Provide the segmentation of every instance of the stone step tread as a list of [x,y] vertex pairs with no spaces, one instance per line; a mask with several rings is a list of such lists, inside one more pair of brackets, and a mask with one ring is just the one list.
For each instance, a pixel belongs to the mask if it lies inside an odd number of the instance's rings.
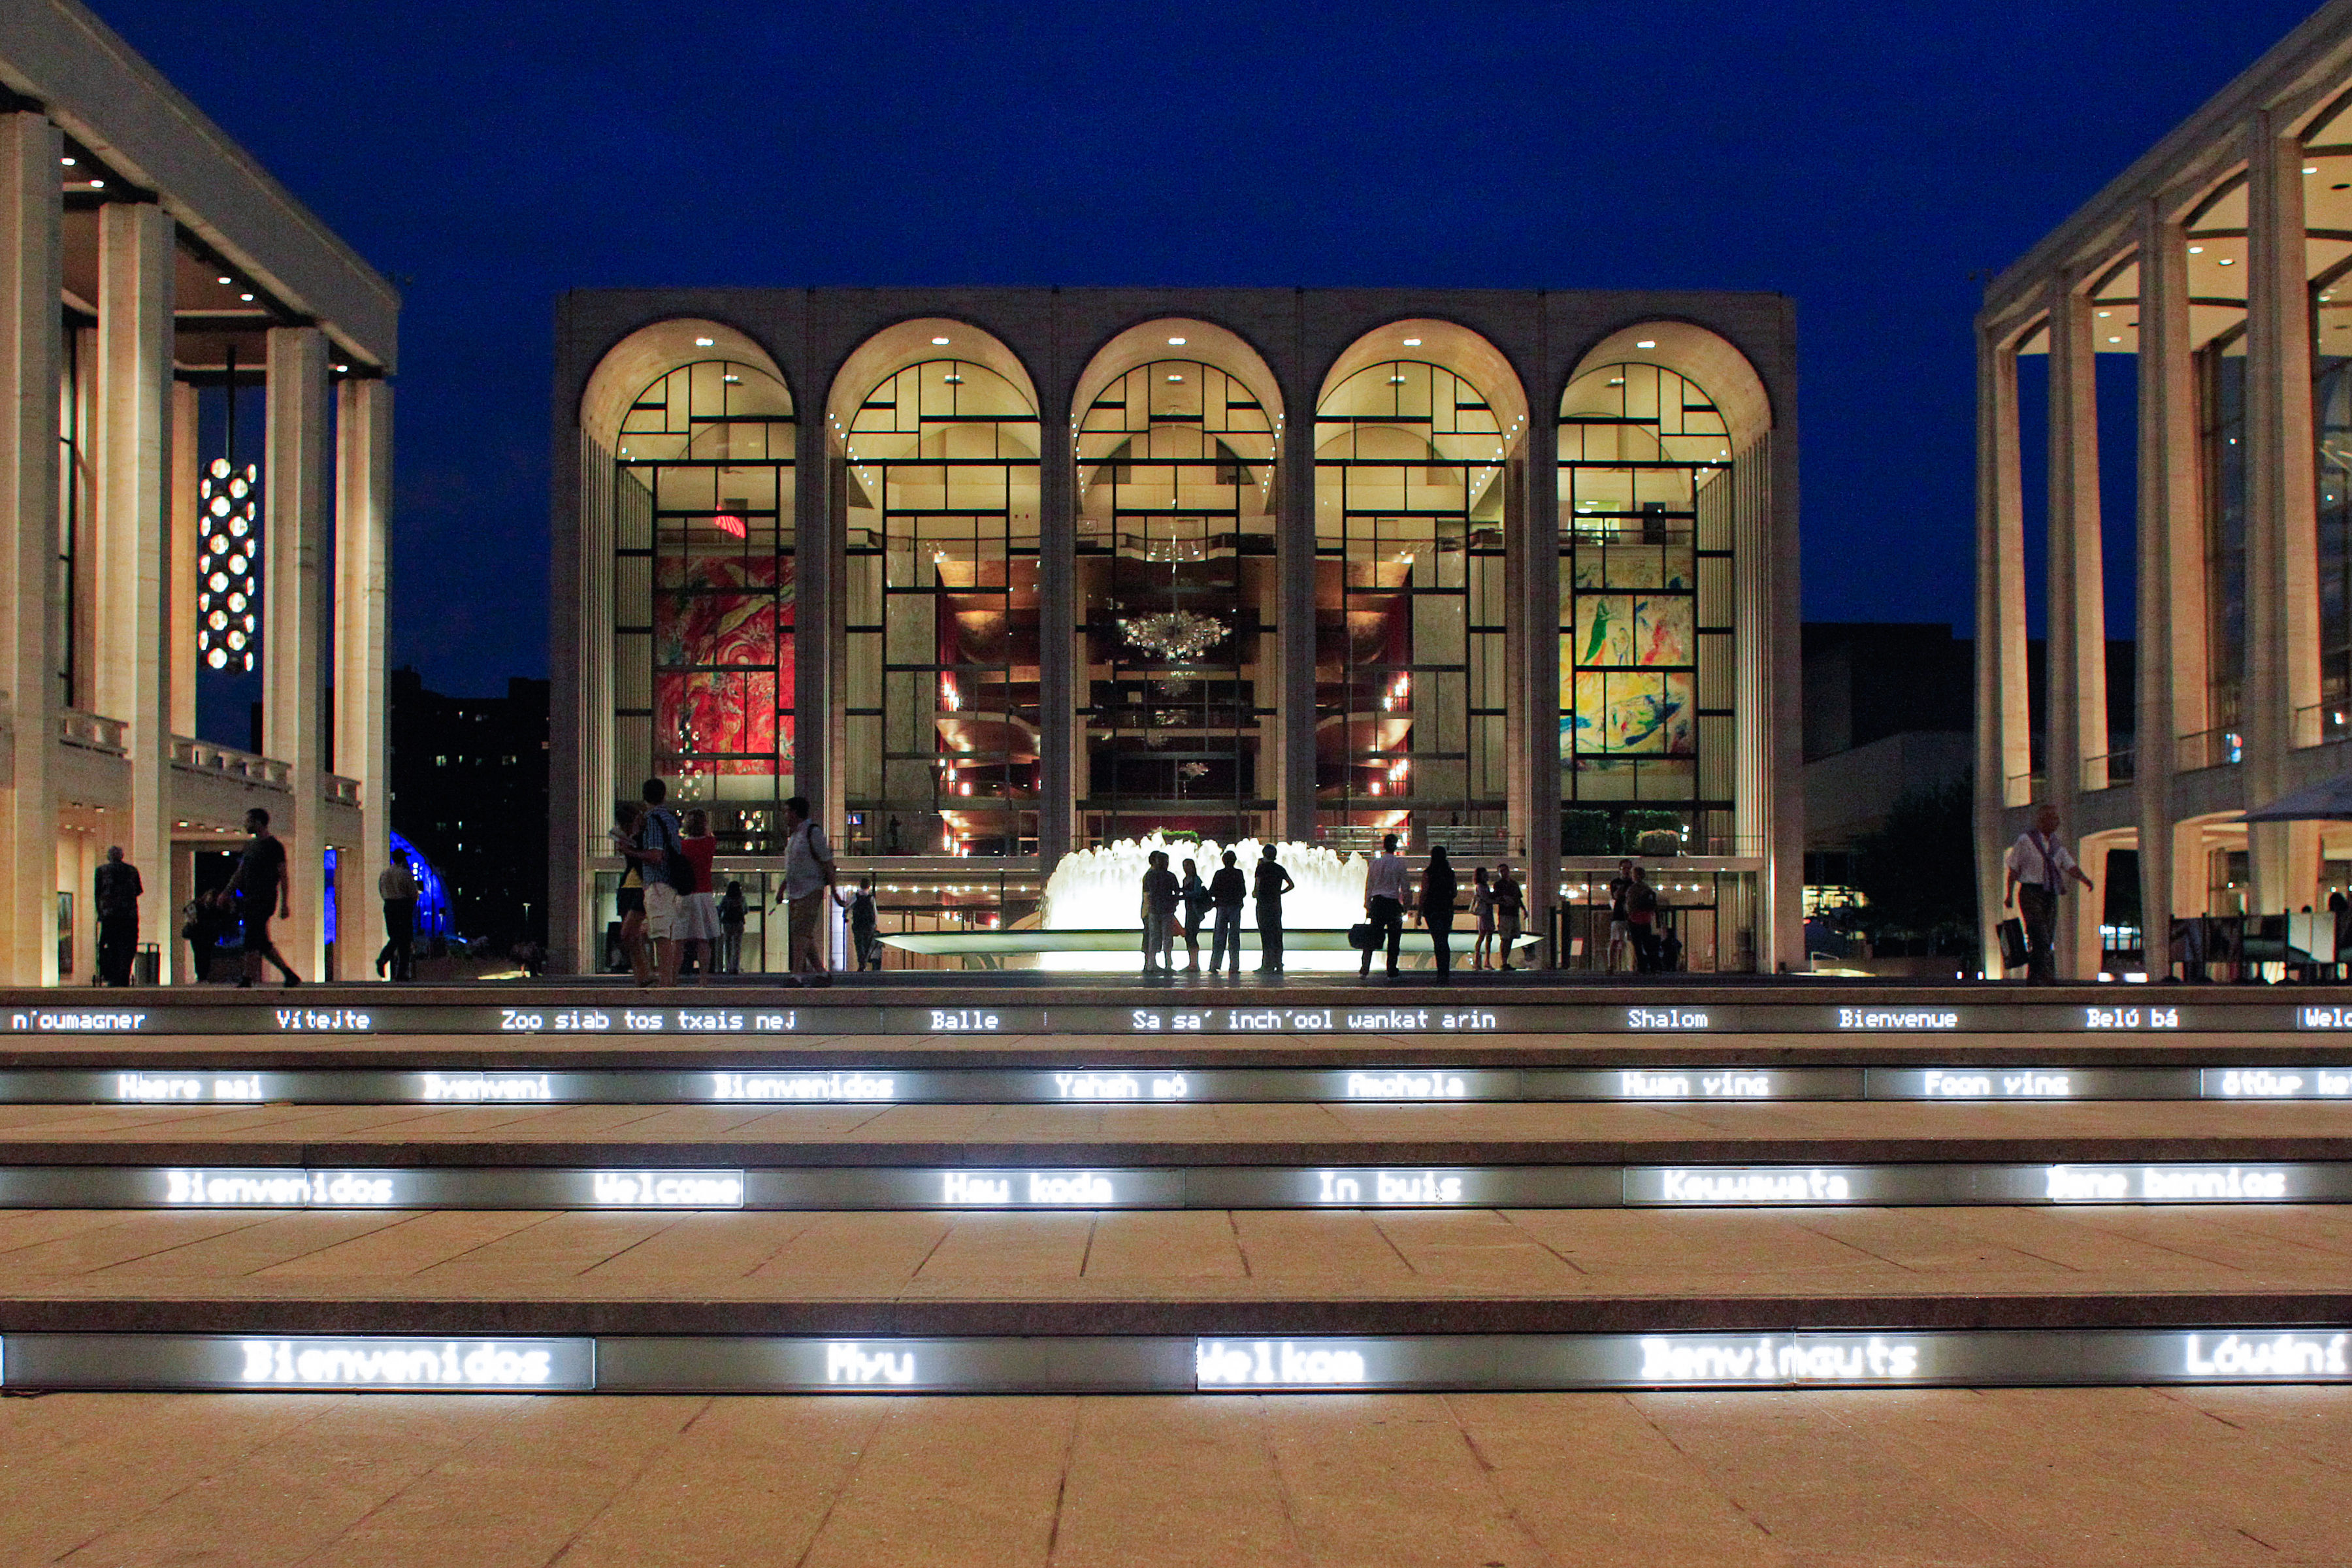
[[299,1307],[330,1329],[411,1319],[446,1329],[469,1312],[509,1325],[598,1323],[610,1331],[752,1331],[759,1325],[937,1332],[1226,1331],[1244,1320],[1276,1331],[1496,1331],[1671,1321],[1678,1326],[1901,1322],[1911,1326],[2156,1321],[2340,1321],[2352,1317],[2352,1212],[2321,1206],[2215,1209],[2011,1208],[1849,1210],[781,1214],[0,1212],[0,1329],[189,1325],[216,1310]]
[[865,1106],[0,1106],[0,1163],[607,1163],[640,1161],[765,1164],[1161,1163],[1865,1163],[1874,1161],[2260,1160],[2352,1158],[2352,1107],[2324,1102],[2166,1101],[1967,1104],[1817,1101],[1739,1104],[1523,1103]]
[[901,1069],[1131,1066],[1354,1068],[1409,1065],[1558,1067],[1939,1065],[2248,1065],[2352,1061],[2352,1040],[2324,1034],[2222,1030],[2185,1034],[1985,1032],[1851,1036],[1793,1032],[1654,1033],[1504,1032],[1493,1033],[1015,1033],[985,1035],[818,1032],[757,1036],[499,1034],[62,1034],[0,1036],[0,1068],[188,1065],[209,1068],[502,1067],[543,1070],[638,1068],[701,1068],[711,1065],[891,1066]]

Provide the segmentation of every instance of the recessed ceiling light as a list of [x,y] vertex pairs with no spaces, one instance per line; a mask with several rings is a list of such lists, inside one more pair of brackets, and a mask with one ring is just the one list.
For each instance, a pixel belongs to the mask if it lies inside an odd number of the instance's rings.
[[2230,266],[2234,264],[2234,258],[2220,258],[2219,264],[2222,266]]
[[1408,347],[1418,347],[1422,345],[1423,340],[1417,337],[1410,337],[1402,340],[1402,345]]
[[247,302],[251,302],[255,300],[256,296],[251,292],[244,292],[240,294],[240,300]]
[[2307,165],[2303,168],[2303,174],[2306,175],[2317,174],[2320,171],[2316,165]]
[[1166,378],[1169,383],[1181,383],[1183,379],[1182,374],[1171,373]]
[[337,363],[332,367],[335,372],[347,374],[350,370],[349,363]]
[[715,346],[715,340],[707,336],[698,336],[694,341],[697,347],[709,347]]
[[2111,316],[2111,311],[2104,310],[2095,312],[2100,319],[2105,319]]
[[2204,247],[2197,245],[2192,245],[2188,247],[2188,253],[2191,255],[2202,254]]
[[77,159],[69,154],[61,157],[61,165],[68,167],[77,166]]
[[1182,336],[1171,336],[1166,341],[1170,346],[1184,346],[1188,340]]
[[103,188],[105,184],[103,179],[93,177],[88,183],[92,189]]
[[950,342],[950,338],[944,336],[936,336],[930,341],[934,346],[947,346]]
[[2111,343],[2120,343],[2121,340],[2120,336],[2111,336],[2106,340]]
[[1636,344],[1637,349],[1648,350],[1656,348],[1655,340],[1639,340]]
[[233,284],[234,280],[232,277],[227,275],[222,275],[217,278],[216,282],[223,286],[228,286]]

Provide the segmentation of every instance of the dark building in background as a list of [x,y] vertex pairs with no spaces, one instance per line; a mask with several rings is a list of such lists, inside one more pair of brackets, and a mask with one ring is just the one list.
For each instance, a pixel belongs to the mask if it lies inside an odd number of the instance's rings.
[[503,697],[449,697],[425,689],[417,672],[404,668],[392,672],[390,715],[391,826],[434,865],[448,887],[453,928],[469,939],[488,938],[499,951],[520,941],[545,942],[547,927],[548,727],[550,682],[512,678]]

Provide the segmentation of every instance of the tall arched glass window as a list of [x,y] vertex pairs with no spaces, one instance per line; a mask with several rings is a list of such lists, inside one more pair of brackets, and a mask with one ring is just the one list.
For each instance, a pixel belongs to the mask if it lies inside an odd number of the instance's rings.
[[1732,448],[1726,417],[1700,386],[1674,371],[1649,363],[1616,363],[1587,371],[1569,385],[1560,403],[1559,433],[1559,730],[1565,855],[1632,854],[1645,834],[1671,833],[1680,853],[1721,854],[1731,850],[1736,787]]
[[1028,396],[993,369],[958,358],[936,358],[901,367],[875,385],[856,409],[845,438],[847,678],[845,773],[850,849],[858,854],[1003,855],[1034,852],[1039,757],[1038,420]]
[[1507,818],[1505,620],[1506,461],[1511,438],[1488,397],[1467,379],[1437,363],[1392,359],[1360,368],[1327,392],[1317,414],[1316,539],[1317,819],[1322,834],[1341,846],[1398,829],[1417,844],[1445,828],[1504,832]]
[[647,774],[663,777],[679,800],[713,803],[714,831],[731,852],[765,848],[780,824],[774,802],[792,792],[793,745],[793,410],[789,392],[771,373],[748,363],[713,358],[671,370],[647,385],[625,413],[614,454],[614,760],[621,789]]
[[1200,361],[1169,358],[1138,366],[1109,383],[1085,411],[1076,432],[1079,716],[1086,731],[1078,800],[1083,842],[1098,843],[1164,830],[1192,830],[1225,843],[1266,832],[1273,806],[1265,739],[1278,692],[1273,511],[1275,430],[1266,408],[1243,380]]

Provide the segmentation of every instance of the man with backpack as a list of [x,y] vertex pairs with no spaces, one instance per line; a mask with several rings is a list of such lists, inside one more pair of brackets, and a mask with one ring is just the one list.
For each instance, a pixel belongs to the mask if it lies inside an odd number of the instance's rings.
[[663,779],[646,779],[641,794],[645,807],[638,825],[635,846],[623,852],[638,864],[645,884],[646,937],[656,944],[656,975],[639,984],[676,985],[681,961],[681,944],[678,939],[683,896],[695,890],[693,865],[684,851],[682,828],[676,815],[664,805],[667,789]]

